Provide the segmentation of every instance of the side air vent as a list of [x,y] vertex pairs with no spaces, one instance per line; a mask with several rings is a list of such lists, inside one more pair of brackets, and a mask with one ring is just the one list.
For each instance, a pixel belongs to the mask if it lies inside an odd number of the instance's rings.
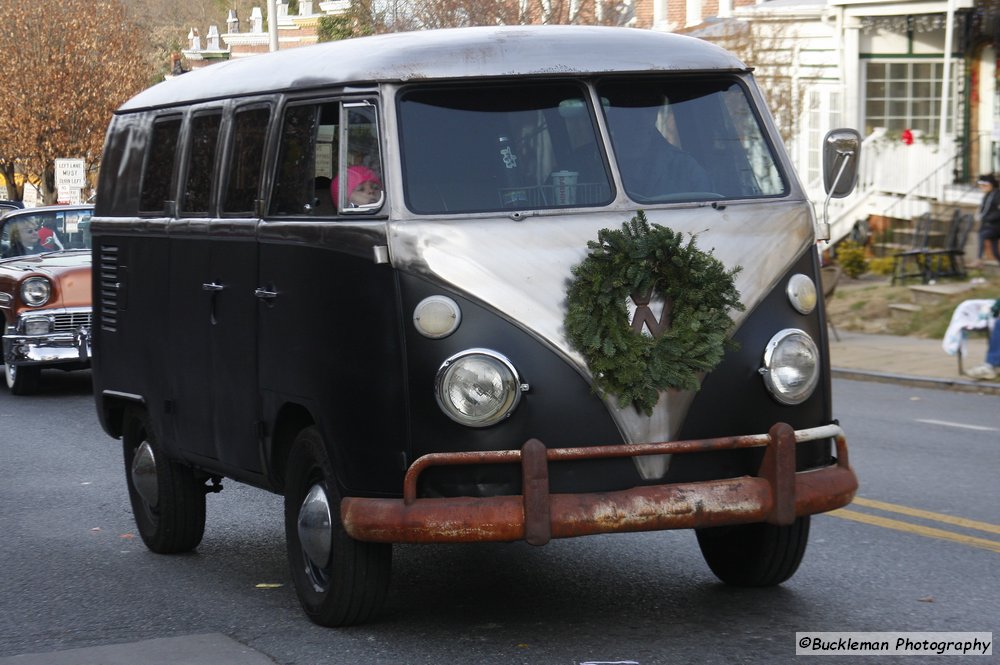
[[120,302],[120,293],[122,285],[119,274],[119,246],[102,244],[99,251],[99,294],[99,323],[103,331],[112,332],[117,332],[118,318],[118,313]]

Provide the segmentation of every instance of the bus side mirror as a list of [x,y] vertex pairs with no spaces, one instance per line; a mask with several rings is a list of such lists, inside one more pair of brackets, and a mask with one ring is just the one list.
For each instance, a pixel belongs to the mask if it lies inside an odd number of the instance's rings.
[[842,198],[847,196],[854,190],[857,181],[861,142],[861,135],[856,129],[842,128],[829,131],[823,139],[823,170],[824,188],[829,197],[836,198]]

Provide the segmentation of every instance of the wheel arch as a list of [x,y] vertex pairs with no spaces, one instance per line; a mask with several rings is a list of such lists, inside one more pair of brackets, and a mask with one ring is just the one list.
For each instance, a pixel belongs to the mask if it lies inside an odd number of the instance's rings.
[[109,435],[115,438],[122,438],[124,431],[126,414],[130,411],[140,410],[145,411],[147,407],[146,401],[142,396],[111,391],[104,391],[101,395],[98,407],[98,415],[103,428]]
[[316,420],[310,411],[305,406],[295,403],[286,403],[279,410],[273,424],[268,465],[271,484],[277,492],[283,493],[288,459],[292,446],[298,433],[305,428],[316,424]]

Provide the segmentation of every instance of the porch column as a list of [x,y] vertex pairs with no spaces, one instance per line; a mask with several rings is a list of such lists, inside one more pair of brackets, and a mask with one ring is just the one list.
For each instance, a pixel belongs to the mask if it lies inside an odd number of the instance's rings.
[[948,0],[946,16],[944,56],[940,112],[940,121],[938,134],[939,148],[943,154],[945,150],[945,135],[948,116],[950,112],[949,106],[951,65],[953,44],[955,0]]

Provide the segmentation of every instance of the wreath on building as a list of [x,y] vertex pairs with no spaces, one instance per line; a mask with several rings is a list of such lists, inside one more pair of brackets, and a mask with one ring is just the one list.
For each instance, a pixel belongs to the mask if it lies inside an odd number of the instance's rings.
[[[601,229],[597,241],[588,241],[589,254],[583,262],[571,269],[574,276],[567,293],[568,307],[564,323],[570,343],[585,358],[599,392],[613,394],[623,406],[629,404],[650,416],[662,389],[698,390],[701,374],[712,370],[721,360],[726,349],[737,346],[728,336],[733,323],[728,311],[745,309],[733,281],[741,266],[729,270],[709,252],[698,250],[694,234],[685,242],[683,234],[656,224],[651,225],[641,210],[619,229]],[[659,321],[652,320],[651,335],[641,334],[629,320],[627,302],[630,297],[637,303],[637,314],[646,315],[645,305],[655,293],[667,304]]]

